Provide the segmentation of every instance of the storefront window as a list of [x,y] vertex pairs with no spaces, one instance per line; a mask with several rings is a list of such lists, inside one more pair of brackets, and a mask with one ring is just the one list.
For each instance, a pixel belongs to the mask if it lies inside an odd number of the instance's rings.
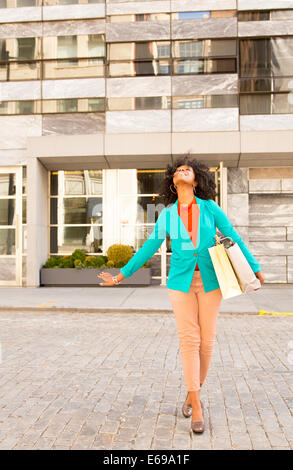
[[103,248],[103,223],[102,170],[84,170],[82,171],[52,171],[50,175],[50,250],[51,254],[71,253],[77,248],[84,249],[90,253],[101,253]]

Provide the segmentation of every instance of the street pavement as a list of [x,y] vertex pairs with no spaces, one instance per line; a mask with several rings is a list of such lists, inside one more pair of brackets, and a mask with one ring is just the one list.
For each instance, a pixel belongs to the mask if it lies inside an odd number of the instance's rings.
[[[104,312],[121,313],[126,312],[173,313],[166,286],[153,285],[144,287],[120,286],[99,287],[93,287],[0,287],[0,311],[16,310],[29,311],[35,310],[73,312]],[[293,313],[293,286],[289,284],[280,285],[266,283],[259,290],[237,296],[230,299],[222,300],[220,312],[225,313],[249,313],[258,314],[260,310],[266,312]]]
[[[258,315],[257,309],[276,309],[280,312],[292,312],[292,292],[288,289],[273,288],[256,292],[247,299],[239,298],[223,306],[218,318],[216,342],[208,375],[201,391],[201,399],[204,405],[206,430],[203,434],[189,434],[190,420],[183,417],[181,408],[186,395],[174,315],[170,312],[164,289],[158,287],[143,289],[120,289],[103,287],[98,290],[85,288],[65,289],[1,289],[0,334],[1,357],[0,366],[0,449],[177,449],[199,450],[206,449],[245,449],[290,450],[293,446],[292,408],[293,333],[292,328],[293,315]],[[103,307],[107,303],[104,312],[93,312],[90,308]],[[145,311],[136,313],[134,309],[153,309],[152,313]],[[42,303],[48,306],[50,300],[55,302],[53,306],[40,308]],[[58,307],[81,310],[65,311]],[[115,307],[121,311],[110,312]],[[28,310],[20,310],[22,304]]]

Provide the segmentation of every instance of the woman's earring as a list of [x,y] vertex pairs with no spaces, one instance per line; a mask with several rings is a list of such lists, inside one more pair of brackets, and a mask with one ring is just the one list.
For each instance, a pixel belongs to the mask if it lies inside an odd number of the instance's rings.
[[196,193],[196,186],[195,185],[193,190],[195,195]]
[[[172,185],[171,183],[170,188],[171,192],[175,194],[177,194],[177,190],[176,192],[173,191],[171,187]],[[174,185],[174,187],[175,187],[175,186]]]

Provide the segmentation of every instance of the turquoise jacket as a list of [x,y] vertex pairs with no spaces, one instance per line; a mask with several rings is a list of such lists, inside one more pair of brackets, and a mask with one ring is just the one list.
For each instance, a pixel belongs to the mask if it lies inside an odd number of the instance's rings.
[[138,251],[133,256],[126,265],[119,270],[127,279],[129,277],[141,267],[156,253],[168,234],[170,235],[172,252],[171,256],[169,273],[167,283],[168,288],[188,293],[192,281],[194,270],[197,263],[200,271],[205,292],[220,288],[208,249],[213,246],[215,242],[216,226],[224,236],[231,237],[233,241],[237,242],[249,264],[254,272],[259,272],[262,268],[250,251],[239,234],[235,229],[225,213],[215,201],[211,199],[205,200],[195,196],[200,212],[196,247],[194,246],[182,220],[178,213],[178,199],[170,206],[163,208],[159,216],[152,232],[149,237]]

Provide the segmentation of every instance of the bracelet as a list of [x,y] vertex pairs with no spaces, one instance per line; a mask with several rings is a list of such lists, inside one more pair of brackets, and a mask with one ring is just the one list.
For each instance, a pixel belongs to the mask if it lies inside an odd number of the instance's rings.
[[116,283],[116,285],[120,284],[120,281],[118,281],[117,276],[112,276],[112,279],[115,285]]

